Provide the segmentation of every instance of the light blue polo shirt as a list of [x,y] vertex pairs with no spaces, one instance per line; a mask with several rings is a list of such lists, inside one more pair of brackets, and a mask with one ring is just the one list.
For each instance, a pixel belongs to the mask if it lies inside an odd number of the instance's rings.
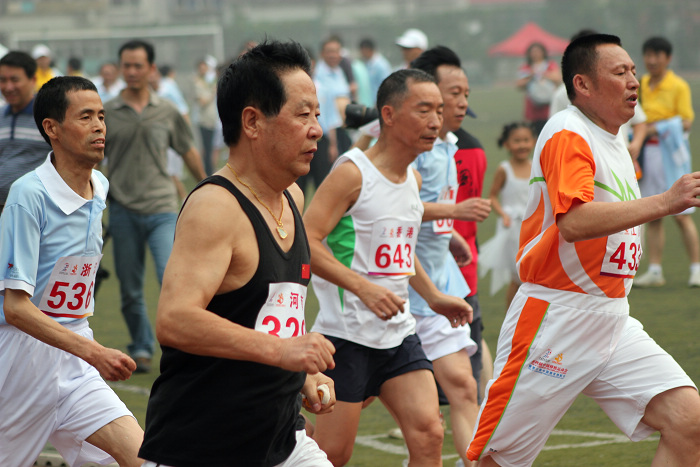
[[341,126],[343,122],[336,105],[336,99],[340,97],[350,97],[350,88],[344,73],[340,67],[330,68],[322,59],[316,65],[313,79],[317,86],[321,88],[319,92],[320,114],[319,121],[325,133]]
[[[6,324],[3,310],[5,289],[23,290],[31,295],[31,300],[38,308],[52,272],[60,257],[95,257],[101,255],[103,242],[102,235],[102,214],[106,206],[108,181],[99,171],[92,171],[93,200],[86,200],[73,191],[60,176],[51,162],[52,151],[43,164],[21,177],[12,184],[5,208],[0,218],[0,324]],[[73,322],[78,319],[55,316],[62,313],[62,307],[70,306],[92,311],[94,289],[83,288],[58,287],[52,303],[63,303],[51,317],[61,323]],[[76,273],[85,275],[88,284],[94,281],[97,264],[81,264]],[[92,307],[84,306],[92,301]]]
[[[454,258],[449,250],[449,244],[452,234],[436,234],[433,229],[433,221],[421,223],[421,228],[417,239],[416,254],[422,266],[432,281],[440,291],[448,295],[464,298],[468,295],[470,290]],[[434,143],[433,150],[419,155],[412,165],[420,174],[422,178],[420,197],[423,202],[437,202],[443,188],[450,186],[457,187],[457,174],[454,156],[457,150],[457,137],[452,133],[448,133],[445,140],[439,139]],[[427,303],[413,288],[409,286],[409,298],[411,305],[411,312],[416,315],[427,316],[437,315],[429,307]]]

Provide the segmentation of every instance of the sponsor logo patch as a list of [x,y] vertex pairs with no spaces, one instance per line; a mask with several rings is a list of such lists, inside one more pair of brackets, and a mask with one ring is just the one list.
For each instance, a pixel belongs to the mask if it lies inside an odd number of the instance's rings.
[[543,355],[536,359],[531,361],[528,365],[528,369],[534,372],[541,373],[541,374],[559,379],[564,379],[569,370],[563,366],[563,362],[564,358],[563,353],[559,353],[552,358],[552,350],[548,349]]

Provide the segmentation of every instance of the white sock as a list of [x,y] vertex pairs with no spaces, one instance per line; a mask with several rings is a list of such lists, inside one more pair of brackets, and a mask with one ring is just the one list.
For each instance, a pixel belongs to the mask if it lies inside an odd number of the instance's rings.
[[690,266],[690,273],[692,274],[698,272],[700,272],[700,263],[691,263]]
[[662,274],[662,268],[661,264],[650,263],[649,266],[648,271],[649,273],[660,274],[658,275]]

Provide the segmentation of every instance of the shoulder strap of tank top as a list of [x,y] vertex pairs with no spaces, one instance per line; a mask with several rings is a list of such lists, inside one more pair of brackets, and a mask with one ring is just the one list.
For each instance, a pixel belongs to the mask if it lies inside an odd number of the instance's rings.
[[193,193],[203,186],[210,184],[216,185],[226,189],[237,199],[246,213],[250,215],[250,209],[255,209],[253,205],[234,184],[224,177],[217,175],[212,175],[199,182],[197,186],[192,190],[183,203],[180,213]]
[[[230,181],[224,177],[218,175],[214,175],[208,177],[200,182],[187,197],[180,211],[180,214],[190,196],[197,190],[203,186],[209,184],[213,184],[226,189],[236,198],[246,214],[251,220],[258,219],[264,222],[258,210],[248,198]],[[301,219],[301,215],[294,200],[288,190],[284,190],[284,194],[294,214],[296,231],[305,234],[305,230]]]
[[504,168],[504,170],[506,173],[506,178],[507,180],[511,180],[515,178],[514,172],[512,167],[509,161],[507,160],[503,160],[500,165]]

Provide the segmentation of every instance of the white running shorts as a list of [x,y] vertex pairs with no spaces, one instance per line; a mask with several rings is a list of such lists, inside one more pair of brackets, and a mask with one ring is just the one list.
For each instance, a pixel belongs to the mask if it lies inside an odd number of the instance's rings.
[[[70,465],[81,465],[88,462],[107,464],[115,461],[107,454],[84,440],[112,421],[125,415],[134,416],[101,377],[96,369],[81,359],[59,349],[50,346],[9,325],[1,325],[0,330],[0,465],[4,467],[25,467],[33,464],[48,440]],[[92,332],[86,319],[65,326],[80,335],[92,339]]]

